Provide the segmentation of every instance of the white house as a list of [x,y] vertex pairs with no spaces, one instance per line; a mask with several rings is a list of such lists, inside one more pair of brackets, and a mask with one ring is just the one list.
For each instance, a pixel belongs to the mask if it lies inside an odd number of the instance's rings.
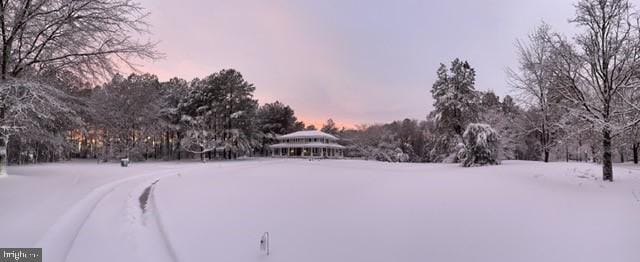
[[313,130],[315,131],[300,131],[277,137],[278,143],[270,146],[273,157],[312,157],[335,158],[339,158],[343,157],[344,146],[337,144],[338,138],[332,135],[322,132]]

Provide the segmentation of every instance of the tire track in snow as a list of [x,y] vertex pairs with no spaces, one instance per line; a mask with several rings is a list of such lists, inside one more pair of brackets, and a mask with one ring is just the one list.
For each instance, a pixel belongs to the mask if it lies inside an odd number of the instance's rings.
[[[181,261],[179,253],[172,243],[171,238],[162,214],[160,210],[155,192],[156,187],[162,185],[162,179],[176,176],[181,177],[185,174],[183,172],[176,174],[163,176],[156,180],[149,180],[144,187],[138,188],[136,196],[141,196],[146,193],[144,191],[148,189],[148,193],[146,207],[146,212],[142,205],[136,206],[140,202],[135,201],[129,202],[129,209],[136,209],[140,215],[133,220],[138,220],[142,223],[137,223],[138,225],[142,224],[143,228],[138,228],[137,232],[144,232],[141,234],[135,234],[139,237],[143,237],[139,244],[144,245],[141,255],[146,258],[155,256],[154,262],[168,261],[177,262]],[[261,161],[255,164],[238,166],[232,165],[223,166],[219,165],[215,166],[212,172],[222,169],[246,170],[264,167],[266,165],[275,165],[284,163],[287,160],[273,161]],[[144,239],[160,239],[168,258],[157,258],[159,250],[158,243],[152,243],[152,241],[144,241]],[[187,176],[206,175],[212,175],[208,172],[198,172],[196,173],[186,174]],[[142,200],[136,197],[135,200]],[[198,166],[197,168],[201,168],[204,166]],[[211,165],[216,163],[209,162]],[[157,229],[153,230],[149,227]]]
[[[173,168],[166,170],[149,172],[144,174],[128,177],[107,183],[97,187],[92,190],[84,197],[79,200],[60,217],[56,221],[36,244],[35,247],[43,248],[46,261],[62,262],[67,260],[76,240],[82,231],[85,225],[102,201],[121,186],[129,182],[151,178],[154,181],[160,178],[176,175],[178,170],[183,173],[188,170],[206,167],[213,168],[212,172],[218,169],[237,168],[239,166],[231,165],[219,165],[223,163],[217,163],[220,164],[216,166],[210,165],[205,166],[179,167]],[[159,214],[154,214],[153,220],[157,221],[157,226],[161,239],[164,243],[171,260],[177,262],[178,257],[168,238],[166,229]],[[259,163],[244,166],[240,166],[240,169],[249,169],[258,168],[266,164],[279,164],[286,161],[259,161]],[[152,207],[156,212],[159,210],[153,196],[150,196],[152,203]],[[149,183],[138,183],[138,185],[149,185]],[[209,162],[206,164],[215,164],[215,162]]]
[[42,238],[34,246],[42,248],[46,257],[46,261],[62,262],[66,260],[73,245],[80,232],[91,215],[100,202],[121,185],[130,181],[141,180],[145,178],[161,176],[176,171],[172,170],[158,171],[141,175],[129,177],[108,183],[93,189],[84,197],[78,201],[55,222],[48,230]]
[[[172,261],[177,262],[179,261],[177,253],[175,249],[171,243],[165,224],[163,223],[162,216],[158,207],[154,193],[154,190],[157,183],[155,183],[150,185],[150,189],[148,198],[147,209],[147,215],[151,216],[155,223],[159,237],[162,241],[166,250],[170,257]],[[160,182],[160,178],[159,180],[156,182]]]
[[177,175],[173,174],[160,177],[156,179],[148,180],[144,183],[139,184],[135,189],[131,190],[126,206],[126,215],[130,218],[127,232],[134,238],[133,243],[136,247],[136,251],[141,261],[168,262],[175,262],[179,261],[178,257],[175,250],[171,244],[170,240],[158,214],[159,210],[155,204],[154,188],[164,178]]

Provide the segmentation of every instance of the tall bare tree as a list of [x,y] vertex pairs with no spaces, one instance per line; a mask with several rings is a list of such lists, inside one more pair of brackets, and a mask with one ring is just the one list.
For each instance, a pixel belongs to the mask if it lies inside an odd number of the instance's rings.
[[24,84],[25,81],[34,81],[43,73],[67,72],[75,75],[93,79],[105,79],[123,66],[134,67],[134,59],[152,59],[160,56],[154,51],[155,43],[138,40],[148,33],[144,19],[147,14],[141,6],[132,0],[0,0],[0,175],[6,174],[6,148],[10,135],[20,131],[24,126],[14,121],[14,111],[33,111],[38,108],[29,102],[36,98],[48,98],[52,88],[45,84]]
[[575,37],[575,43],[556,34],[551,40],[554,51],[553,75],[557,80],[556,86],[567,104],[567,108],[572,115],[589,123],[601,133],[603,172],[603,180],[613,181],[612,158],[612,138],[638,123],[640,119],[627,117],[640,109],[631,99],[630,94],[636,93],[640,85],[638,74],[640,70],[640,37],[637,17],[634,10],[628,0],[582,0],[576,6],[576,17],[571,21],[584,30]]
[[517,53],[519,61],[519,67],[518,71],[508,69],[507,72],[511,87],[518,92],[522,101],[529,107],[528,109],[538,112],[539,117],[530,120],[533,128],[530,130],[524,130],[526,133],[537,134],[539,138],[543,153],[543,158],[545,162],[549,162],[549,152],[554,145],[556,140],[554,136],[560,127],[554,118],[558,116],[558,108],[554,102],[554,94],[552,86],[551,54],[552,48],[547,40],[551,30],[548,24],[543,23],[529,36],[526,42],[520,41],[517,42]]

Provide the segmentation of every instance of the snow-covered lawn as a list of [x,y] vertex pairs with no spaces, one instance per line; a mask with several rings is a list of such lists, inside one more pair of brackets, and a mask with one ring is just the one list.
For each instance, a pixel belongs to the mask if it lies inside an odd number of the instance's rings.
[[[272,159],[254,159],[228,162],[164,162],[133,164],[128,168],[92,162],[72,162],[9,168],[10,177],[0,178],[0,247],[42,247],[46,261],[391,261],[640,261],[640,166],[628,164],[615,167],[615,183],[600,182],[600,166],[581,163],[544,163],[507,161],[501,166],[469,168],[443,164],[394,164],[368,161],[334,160],[315,161]],[[270,232],[271,255],[267,257],[259,248],[259,239],[264,232]]]

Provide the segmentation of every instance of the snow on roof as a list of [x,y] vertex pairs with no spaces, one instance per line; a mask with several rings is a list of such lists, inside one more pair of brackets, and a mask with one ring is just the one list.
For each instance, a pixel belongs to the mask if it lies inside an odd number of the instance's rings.
[[270,148],[327,148],[342,149],[346,148],[344,146],[337,144],[328,144],[315,142],[313,143],[306,143],[302,144],[296,143],[281,143],[275,144],[270,146]]
[[303,138],[326,138],[332,140],[338,140],[338,138],[330,134],[315,130],[310,130],[308,131],[300,131],[284,135],[278,137],[278,139]]

